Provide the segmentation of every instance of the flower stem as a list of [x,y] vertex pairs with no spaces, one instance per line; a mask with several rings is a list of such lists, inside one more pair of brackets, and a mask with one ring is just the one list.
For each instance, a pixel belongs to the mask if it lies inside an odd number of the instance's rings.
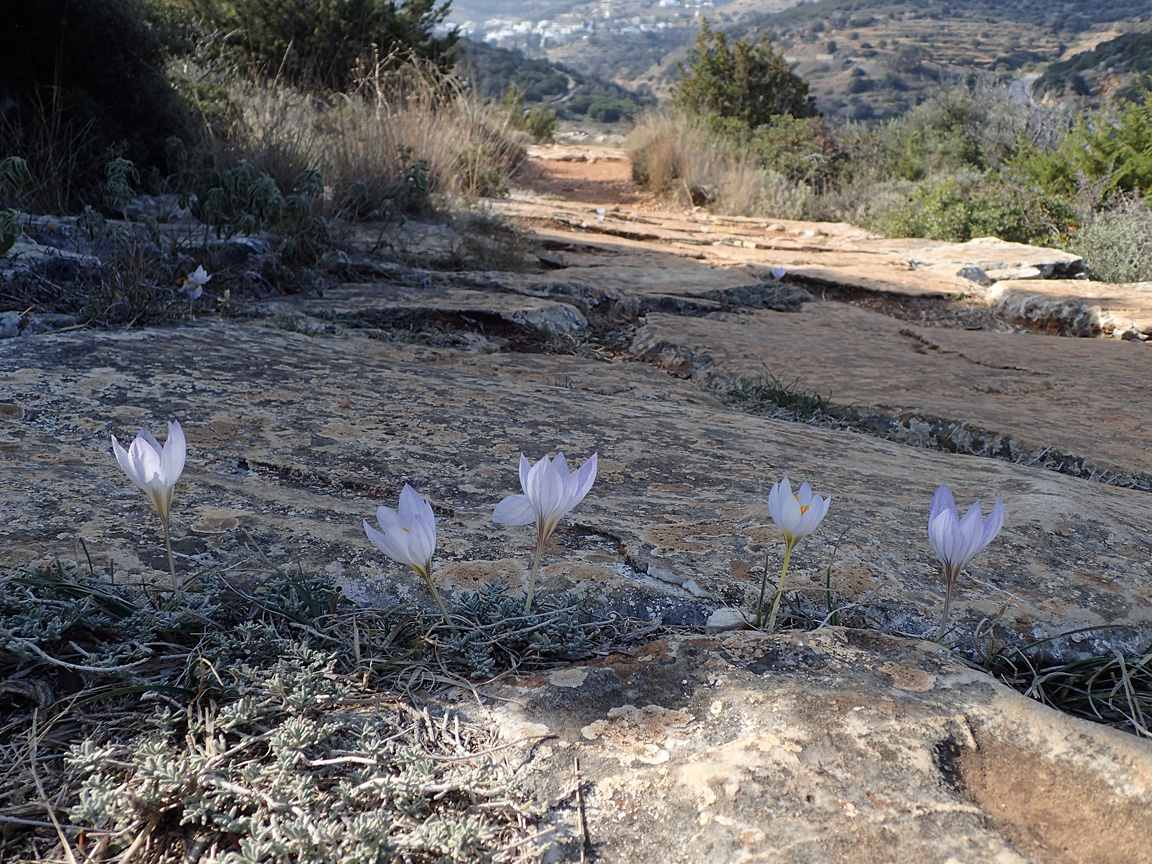
[[420,570],[416,570],[424,579],[442,615],[444,621],[455,634],[456,629],[449,617],[449,615],[429,574],[424,573]]
[[764,570],[757,608],[755,623],[754,627],[758,628],[761,626],[764,601],[766,586],[768,575],[768,551],[766,548],[764,558]]
[[766,629],[770,632],[773,630],[783,593],[785,580],[789,565],[790,559],[794,546],[790,542],[786,546],[785,555],[780,580],[778,586],[778,590],[772,605]]
[[539,539],[536,549],[533,566],[530,576],[525,606],[525,612],[530,612],[534,595],[534,587],[538,572],[544,545],[543,539]]
[[944,568],[944,573],[946,585],[946,595],[940,627],[935,641],[941,642],[945,634],[949,616],[955,577],[951,577],[946,568]]
[[173,587],[176,593],[183,596],[183,588],[177,578],[174,563],[174,559],[171,542],[169,520],[162,518],[162,523],[170,571]]

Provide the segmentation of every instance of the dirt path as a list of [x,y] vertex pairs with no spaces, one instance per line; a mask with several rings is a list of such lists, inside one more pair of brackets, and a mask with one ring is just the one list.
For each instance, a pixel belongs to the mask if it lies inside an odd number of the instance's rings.
[[624,206],[640,209],[659,209],[659,204],[651,194],[640,187],[632,178],[631,164],[624,149],[589,146],[547,145],[528,148],[529,157],[513,177],[513,185],[547,198],[562,198],[569,201],[606,206]]

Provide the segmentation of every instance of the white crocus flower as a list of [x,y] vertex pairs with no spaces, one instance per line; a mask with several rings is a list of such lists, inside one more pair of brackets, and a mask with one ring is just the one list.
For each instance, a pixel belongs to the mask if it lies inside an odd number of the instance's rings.
[[525,608],[527,612],[531,608],[535,582],[544,545],[562,517],[576,506],[587,494],[595,480],[597,468],[597,454],[593,454],[579,470],[570,472],[562,452],[550,461],[546,455],[532,467],[523,453],[520,454],[519,472],[523,493],[508,496],[497,505],[492,516],[494,523],[517,526],[535,522],[537,527],[537,543],[533,568],[530,577]]
[[773,266],[770,271],[772,278],[778,281],[782,279],[786,274],[786,269],[781,266]]
[[936,640],[943,638],[947,624],[954,586],[965,564],[996,537],[1002,527],[1004,514],[1002,500],[998,498],[993,511],[985,521],[978,501],[960,518],[950,490],[946,484],[942,484],[935,493],[931,503],[928,528],[930,542],[941,562],[946,585],[946,597],[940,629]]
[[185,290],[191,300],[199,299],[203,292],[203,286],[211,280],[212,276],[205,271],[202,265],[198,265],[196,270],[181,278],[180,282],[186,286]]
[[367,536],[374,546],[394,561],[408,566],[424,579],[446,622],[451,626],[451,622],[431,577],[431,562],[436,548],[436,531],[434,514],[430,504],[406,483],[399,496],[399,512],[384,506],[377,507],[377,519],[381,530],[372,527],[366,519],[362,523]]
[[[803,483],[798,492],[793,494],[789,480],[785,477],[771,488],[769,499],[769,512],[773,520],[783,533],[785,540],[785,553],[780,582],[772,605],[767,627],[769,631],[773,629],[783,593],[785,580],[792,552],[801,539],[815,531],[826,514],[831,499],[814,495],[808,483]],[[763,605],[768,569],[768,559],[766,551],[764,572],[756,618],[756,627],[761,626]]]
[[170,512],[175,486],[184,468],[186,459],[186,440],[179,422],[171,422],[168,426],[168,436],[163,448],[152,434],[142,428],[126,450],[120,444],[114,435],[111,437],[114,453],[121,467],[130,479],[147,494],[162,522],[172,578],[175,584],[176,578],[170,536]]

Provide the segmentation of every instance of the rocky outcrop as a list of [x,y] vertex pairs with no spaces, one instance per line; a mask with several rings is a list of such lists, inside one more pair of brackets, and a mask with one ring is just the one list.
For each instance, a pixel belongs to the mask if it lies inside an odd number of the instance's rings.
[[[1146,346],[1099,339],[1067,339],[1014,329],[959,272],[1075,268],[1063,253],[984,243],[927,246],[869,238],[852,227],[714,220],[691,231],[688,217],[559,219],[553,204],[511,205],[536,223],[537,272],[447,274],[359,257],[364,282],[247,307],[245,318],[123,331],[27,335],[0,343],[0,562],[21,569],[65,559],[117,580],[166,583],[167,558],[148,502],[117,467],[109,442],[179,418],[190,450],[172,510],[177,569],[257,584],[274,564],[330,577],[357,604],[432,608],[423,580],[378,554],[360,525],[409,482],[433,504],[440,539],[431,578],[448,602],[495,579],[524,587],[536,536],[531,528],[494,525],[491,508],[519,487],[517,459],[564,451],[575,465],[598,452],[600,473],[591,491],[547,542],[538,586],[544,597],[576,591],[581,615],[662,635],[643,647],[520,677],[421,694],[502,732],[504,750],[542,803],[543,860],[998,863],[1149,862],[1152,743],[1060,714],[1007,689],[968,663],[1044,639],[1047,661],[1145,649],[1152,626],[1152,520],[1141,363]],[[784,544],[767,511],[768,488],[783,474],[833,498],[826,520],[792,555],[782,632],[704,633],[718,609],[752,612],[765,570],[775,580]],[[925,529],[930,499],[945,481],[961,505],[1004,499],[1005,527],[961,576],[944,645],[933,644],[945,590]],[[725,405],[714,390],[760,376],[830,398],[822,426],[757,415]],[[451,235],[428,228],[451,250]]]
[[509,742],[533,738],[529,764],[543,795],[569,804],[549,814],[552,860],[576,861],[584,854],[630,862],[774,861],[781,864],[922,862],[1135,864],[1152,860],[1146,839],[1152,830],[1152,748],[1130,737],[1056,714],[952,660],[936,645],[834,628],[810,634],[674,638],[653,643],[635,655],[575,666],[499,689],[500,700],[483,714],[494,717]]

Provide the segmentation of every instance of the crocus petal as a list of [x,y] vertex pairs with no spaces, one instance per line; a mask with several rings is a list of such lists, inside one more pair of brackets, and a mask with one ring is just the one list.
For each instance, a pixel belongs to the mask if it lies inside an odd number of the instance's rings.
[[779,526],[781,517],[779,506],[780,496],[780,483],[779,481],[773,485],[770,491],[769,498],[769,513],[774,522]]
[[988,518],[984,525],[981,547],[982,548],[992,541],[998,534],[1002,527],[1004,515],[1002,499],[997,499],[993,512]]
[[953,526],[956,521],[949,511],[945,510],[932,517],[929,522],[928,531],[930,542],[937,556],[947,565],[952,559],[953,535]]
[[573,508],[587,495],[595,481],[597,473],[598,456],[595,452],[577,472],[571,473],[568,478],[569,487],[568,500],[564,511],[567,512]]
[[539,523],[558,520],[565,497],[565,478],[561,478],[556,472],[547,457],[544,457],[529,471],[525,493],[535,512]]
[[386,533],[395,527],[399,527],[402,523],[399,514],[390,508],[385,506],[379,506],[377,509],[377,520],[382,531]]
[[784,494],[783,486],[778,501],[778,506],[780,514],[779,528],[787,535],[792,535],[798,526],[802,515],[800,504],[793,494]]
[[428,521],[421,518],[413,522],[408,532],[407,540],[410,559],[415,567],[419,562],[422,575],[427,574],[431,568],[431,560],[434,554],[436,545],[436,535],[434,522]]
[[950,489],[946,484],[942,484],[936,491],[931,502],[929,521],[934,520],[938,515],[946,510],[950,511],[959,518]]
[[162,455],[163,450],[159,442],[147,429],[141,428],[138,433],[136,441],[141,439],[153,448],[156,452],[158,456]]
[[120,466],[126,475],[138,486],[142,486],[141,480],[137,477],[135,466],[131,460],[129,453],[121,446],[114,434],[111,437],[114,453]]
[[523,452],[520,453],[519,468],[519,474],[522,490],[527,491],[527,479],[531,469],[531,465]]
[[812,533],[817,528],[827,512],[830,497],[822,500],[819,496],[812,496],[808,505],[808,509],[802,514],[799,524],[794,532],[796,536],[806,536]]
[[367,537],[377,549],[393,560],[403,564],[411,566],[410,556],[407,544],[398,538],[404,535],[403,529],[398,529],[384,533],[379,532],[369,524],[367,520],[363,520],[363,524]]
[[499,524],[511,526],[518,526],[533,523],[536,519],[536,515],[526,495],[516,494],[504,498],[496,507],[492,516],[493,521]]
[[554,469],[558,475],[565,478],[571,473],[563,453],[559,451],[551,461]]
[[186,463],[186,440],[179,422],[169,422],[167,439],[161,451],[162,475],[164,483],[169,487],[173,487],[181,475]]
[[434,519],[430,505],[416,490],[406,483],[399,497],[399,516],[400,524],[410,528],[414,520],[418,518],[427,519]]

